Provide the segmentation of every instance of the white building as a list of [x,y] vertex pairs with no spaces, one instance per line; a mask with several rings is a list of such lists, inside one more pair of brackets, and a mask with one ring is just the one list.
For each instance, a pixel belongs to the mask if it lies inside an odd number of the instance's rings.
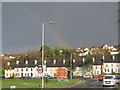
[[109,51],[111,55],[116,55],[120,53],[120,51],[118,49],[114,48],[110,50]]
[[105,61],[103,64],[103,72],[107,74],[118,73],[120,73],[120,60],[114,60],[110,61]]
[[92,66],[92,74],[95,75],[101,75],[102,74],[103,62],[102,60],[95,60]]
[[[7,66],[5,69],[5,78],[8,78],[13,76],[14,75],[19,78],[19,77],[28,76],[33,77],[42,76],[42,74],[40,74],[39,74],[37,70],[39,66],[40,64],[41,66],[41,62],[37,62],[35,59],[34,63],[32,62],[25,61],[25,63],[24,63],[17,61],[16,60],[16,65],[11,65],[10,61],[9,63],[8,61]],[[57,70],[59,67],[63,68],[67,68],[68,66],[66,65],[68,65],[67,61],[66,63],[64,59],[62,62],[58,62],[55,60],[52,61],[54,62],[45,62],[47,61],[43,62],[46,63],[46,67],[44,67],[43,71],[45,72],[43,74],[45,75],[49,75],[53,77],[57,77]],[[81,66],[81,62],[75,62],[75,59],[74,62],[77,66]],[[77,75],[79,74],[78,72]]]
[[[120,60],[114,56],[111,58],[99,60],[97,60],[97,62],[96,62],[92,65],[92,69],[93,75],[97,75],[106,74],[119,73],[120,73]],[[102,60],[103,60],[104,61],[102,61]],[[99,61],[99,62],[98,62],[98,61]],[[100,62],[100,61],[101,61],[101,62]]]

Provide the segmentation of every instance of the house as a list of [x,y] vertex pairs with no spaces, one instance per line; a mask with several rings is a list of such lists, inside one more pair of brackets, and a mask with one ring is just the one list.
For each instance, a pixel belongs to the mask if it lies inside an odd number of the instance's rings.
[[110,46],[106,44],[101,47],[104,49],[110,49]]
[[95,60],[95,61],[92,66],[92,71],[93,75],[97,75],[106,74],[119,73],[120,73],[120,59],[114,56],[111,57],[113,58],[107,58],[103,57],[103,59],[99,60]]
[[92,66],[92,74],[95,75],[101,75],[102,73],[103,64],[103,60],[102,59],[100,60],[95,60],[95,61]]
[[[24,62],[22,62],[16,61],[16,64],[14,65],[11,64],[11,62],[7,62],[7,67],[5,69],[5,78],[7,78],[12,77],[15,73],[16,77],[17,77],[19,78],[24,76],[28,76],[33,77],[42,76],[42,74],[39,74],[37,70],[39,66],[40,64],[41,66],[41,62],[38,62],[38,60],[34,60],[34,62],[30,62],[27,60]],[[43,75],[46,76],[44,75],[49,75],[53,77],[57,77],[57,70],[59,67],[64,68],[68,68],[68,66],[69,62],[65,62],[65,60],[61,61],[54,60],[52,61],[46,62],[46,61],[45,59],[44,64],[46,67],[43,68],[44,72]],[[73,63],[77,68],[82,66],[82,62],[75,62],[75,61],[74,59]],[[80,72],[78,73],[77,74],[75,70],[75,73],[73,70],[73,75],[74,73],[77,77],[78,76]],[[69,66],[70,68],[70,65]]]
[[110,50],[109,51],[111,55],[116,55],[120,53],[120,51],[118,49],[114,48]]
[[103,73],[108,74],[116,73],[120,73],[120,60],[118,59],[112,59],[110,60],[111,59],[104,61],[103,66]]

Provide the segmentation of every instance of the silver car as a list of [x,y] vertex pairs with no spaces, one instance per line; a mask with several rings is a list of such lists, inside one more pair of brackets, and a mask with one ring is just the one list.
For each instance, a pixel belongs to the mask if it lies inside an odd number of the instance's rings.
[[119,84],[120,84],[120,76],[116,76],[116,83]]

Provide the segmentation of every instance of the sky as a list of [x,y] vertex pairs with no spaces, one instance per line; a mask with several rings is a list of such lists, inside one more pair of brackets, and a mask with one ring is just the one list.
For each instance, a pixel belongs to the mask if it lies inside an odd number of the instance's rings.
[[[2,5],[2,53],[18,53],[27,52],[28,50],[39,49],[40,49],[41,45],[42,35],[41,37],[42,25],[44,23],[46,23],[45,28],[45,44],[53,48],[57,46],[62,46],[70,48],[87,47],[96,46],[100,46],[104,44],[115,45],[119,44],[118,43],[118,3],[116,2],[55,2],[25,2],[3,2]],[[46,24],[50,21],[52,21],[55,23],[51,24]]]

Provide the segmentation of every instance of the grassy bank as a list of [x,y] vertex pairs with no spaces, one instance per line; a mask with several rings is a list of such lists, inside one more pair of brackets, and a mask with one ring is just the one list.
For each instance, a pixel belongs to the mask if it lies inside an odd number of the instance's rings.
[[[16,86],[16,88],[37,88],[41,87],[41,80],[2,80],[2,88],[10,88],[10,86]],[[75,84],[82,83],[84,82],[82,81],[77,80],[79,79],[74,79],[66,81],[59,81],[55,79],[49,79],[47,83],[45,81],[45,88],[62,88],[71,86]]]

